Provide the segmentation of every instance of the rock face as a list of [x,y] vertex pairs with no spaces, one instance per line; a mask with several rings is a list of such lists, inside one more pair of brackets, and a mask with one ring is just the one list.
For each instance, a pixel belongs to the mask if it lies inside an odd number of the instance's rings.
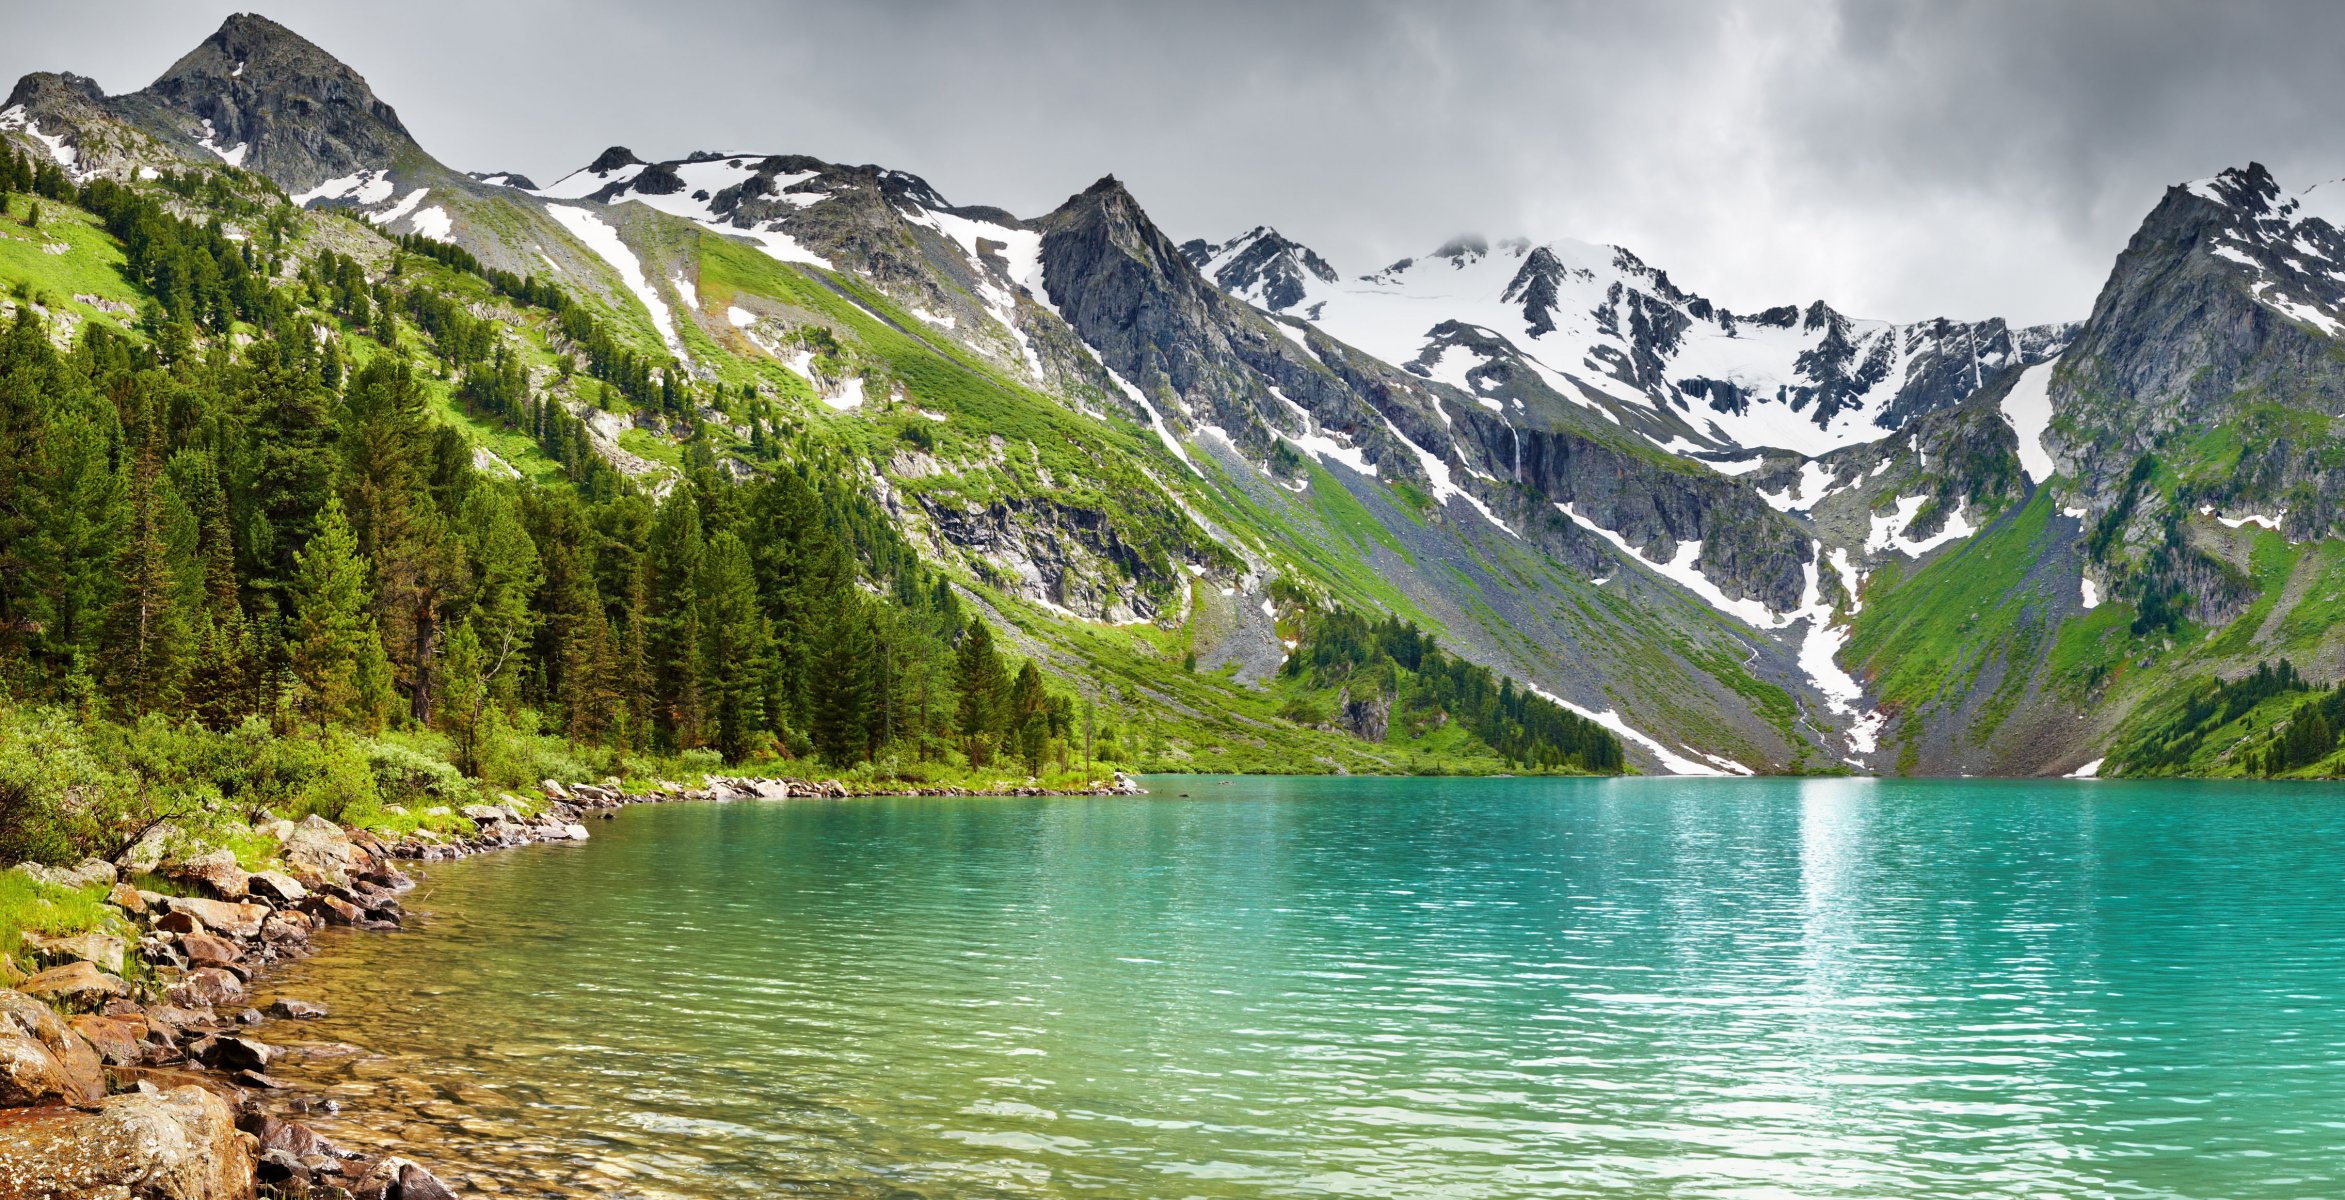
[[106,1088],[100,1055],[44,1004],[17,991],[0,991],[0,1109],[47,1103],[93,1106],[104,1097]]
[[57,1107],[0,1112],[0,1200],[83,1198],[111,1200],[248,1200],[252,1196],[255,1161],[251,1138],[237,1130],[228,1104],[201,1087],[189,1086],[162,1093],[130,1093],[106,1099],[94,1112]]
[[181,59],[144,91],[120,99],[119,105],[157,137],[173,131],[189,141],[204,141],[223,158],[271,177],[292,193],[366,169],[385,169],[416,146],[391,106],[377,99],[364,79],[325,51],[277,23],[256,15],[238,14]]

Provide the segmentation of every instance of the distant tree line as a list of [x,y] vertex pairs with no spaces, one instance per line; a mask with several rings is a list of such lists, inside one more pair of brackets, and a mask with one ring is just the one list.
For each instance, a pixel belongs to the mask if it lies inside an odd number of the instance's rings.
[[1624,768],[1623,749],[1617,737],[1601,726],[1480,666],[1443,652],[1432,636],[1392,615],[1374,620],[1344,606],[1306,610],[1302,635],[1282,671],[1318,687],[1347,687],[1352,699],[1393,699],[1405,714],[1442,715],[1455,720],[1513,764],[1530,769],[1611,773]]

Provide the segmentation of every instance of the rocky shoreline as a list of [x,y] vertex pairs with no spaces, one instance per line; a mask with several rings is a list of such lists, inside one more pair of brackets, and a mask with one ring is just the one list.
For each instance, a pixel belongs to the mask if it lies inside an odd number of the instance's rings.
[[[587,824],[633,804],[886,796],[1102,796],[1138,794],[1137,783],[1119,774],[1113,784],[1082,790],[855,787],[833,781],[709,777],[699,789],[668,782],[630,794],[614,779],[591,785],[544,781],[541,801],[503,795],[499,804],[466,806],[467,834],[410,833],[391,839],[315,817],[265,822],[252,831],[276,847],[266,868],[247,871],[228,848],[173,854],[166,837],[148,836],[115,862],[91,860],[69,870],[25,864],[14,869],[44,883],[107,891],[107,900],[137,939],[100,932],[49,940],[26,934],[24,950],[45,968],[29,974],[0,957],[0,1200],[242,1200],[258,1195],[366,1200],[451,1200],[457,1194],[423,1164],[397,1155],[369,1156],[335,1146],[300,1120],[338,1105],[298,1094],[267,1072],[285,1051],[256,1036],[258,1025],[324,1016],[317,1005],[281,996],[264,1012],[246,1002],[271,967],[307,955],[313,935],[332,926],[389,933],[408,920],[399,898],[415,886],[401,863],[431,863],[509,847],[588,840]],[[175,894],[136,887],[132,875],[168,884]]]

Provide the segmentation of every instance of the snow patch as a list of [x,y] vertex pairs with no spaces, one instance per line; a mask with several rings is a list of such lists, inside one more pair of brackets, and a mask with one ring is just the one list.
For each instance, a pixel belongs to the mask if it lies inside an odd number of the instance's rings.
[[13,105],[0,112],[0,131],[21,130],[29,137],[41,143],[60,166],[71,172],[78,160],[78,150],[65,142],[64,135],[49,135],[41,133],[36,122],[31,119],[22,105]]
[[449,241],[452,229],[452,221],[445,209],[439,206],[434,206],[415,213],[410,226],[417,233],[437,241]]
[[1900,531],[1908,528],[1930,497],[1922,495],[1897,497],[1892,513],[1872,515],[1865,549],[1869,555],[1893,549],[1912,557],[1918,557],[1945,543],[1971,536],[1975,531],[1959,508],[1948,515],[1945,524],[1938,533],[1918,540],[1905,538]]
[[403,197],[392,207],[381,212],[367,215],[367,221],[379,227],[387,227],[407,216],[417,207],[431,189],[427,188],[416,188]]
[[1676,556],[1668,562],[1656,563],[1636,549],[1621,535],[1598,524],[1576,512],[1576,506],[1557,502],[1555,507],[1569,518],[1613,545],[1625,555],[1658,574],[1691,592],[1720,611],[1757,628],[1774,629],[1787,624],[1794,618],[1775,614],[1758,600],[1730,598],[1697,567],[1702,545],[1700,539],[1679,542]]
[[2001,413],[2017,434],[2017,447],[2023,471],[2031,482],[2040,485],[2049,479],[2056,468],[2053,456],[2041,441],[2054,415],[2047,388],[2056,360],[2025,368],[2001,403]]
[[646,279],[639,258],[622,240],[615,228],[585,208],[565,205],[546,205],[546,211],[613,268],[627,287],[646,308],[664,343],[681,356],[683,350],[669,308]]
[[2080,599],[2081,607],[2088,610],[2098,606],[2100,599],[2097,586],[2093,580],[2088,577],[2080,577]]
[[698,311],[700,306],[695,283],[679,273],[671,277],[671,282],[680,296],[691,310]]
[[395,189],[388,172],[381,170],[363,170],[354,174],[327,181],[308,191],[289,197],[296,207],[306,207],[320,200],[349,199],[362,206],[370,206],[388,200]]
[[860,407],[865,401],[865,389],[864,380],[859,376],[848,378],[835,393],[823,395],[822,400],[825,405],[837,411],[849,411]]
[[2288,508],[2282,507],[2276,516],[2251,513],[2236,517],[2217,515],[2214,519],[2229,528],[2236,529],[2248,524],[2254,524],[2273,531],[2278,531],[2288,512]]
[[2104,757],[2087,763],[2068,775],[2067,778],[2080,779],[2090,779],[2097,778],[2101,767],[2105,761]]
[[[1656,739],[1629,726],[1616,710],[1597,711],[1568,701],[1526,680],[1524,687],[1532,692],[1572,712],[1596,723],[1641,746],[1653,754],[1664,770],[1677,775],[1702,776],[1722,776],[1728,774],[1726,770],[1700,762],[1671,750]],[[1749,774],[1748,770],[1736,765],[1740,773]]]

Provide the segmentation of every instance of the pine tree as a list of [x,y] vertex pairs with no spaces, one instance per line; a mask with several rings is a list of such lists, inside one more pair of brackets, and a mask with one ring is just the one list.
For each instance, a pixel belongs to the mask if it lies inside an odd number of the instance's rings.
[[492,670],[486,662],[481,642],[469,620],[457,623],[447,636],[439,658],[441,701],[433,725],[449,735],[455,747],[455,766],[467,775],[480,775],[482,725],[489,702]]
[[388,664],[371,611],[366,568],[338,497],[329,499],[310,543],[296,555],[291,589],[297,618],[292,654],[294,674],[302,689],[301,704],[316,721],[321,733],[329,723],[339,721],[374,726],[386,701]]
[[196,501],[197,555],[201,563],[202,590],[199,608],[193,620],[192,647],[186,692],[188,704],[199,720],[213,729],[226,729],[254,709],[251,634],[241,606],[235,567],[235,548],[229,525],[229,506],[212,458],[197,451],[174,456],[174,472]]
[[709,541],[700,578],[701,630],[704,641],[701,675],[710,709],[716,750],[730,763],[746,759],[766,727],[765,678],[769,669],[770,637],[758,597],[750,553],[738,535],[727,530]]
[[178,707],[180,678],[189,652],[187,614],[180,601],[173,559],[164,528],[170,487],[158,461],[160,433],[152,431],[132,473],[129,528],[118,562],[121,585],[110,624],[110,652],[106,657],[111,691],[119,707],[134,717]]
[[643,655],[656,745],[671,751],[699,745],[704,711],[702,681],[701,612],[697,588],[705,552],[698,509],[680,488],[659,509],[641,562]]
[[993,642],[989,626],[981,619],[971,619],[956,650],[955,682],[959,729],[964,751],[972,766],[985,766],[991,759],[994,746],[1001,733],[1008,692],[1007,672]]
[[1009,693],[1006,720],[1009,737],[1026,765],[1029,775],[1040,775],[1050,739],[1050,701],[1039,671],[1031,659],[1022,664]]
[[842,766],[864,759],[874,738],[870,717],[876,694],[874,637],[860,598],[851,593],[840,597],[816,656],[811,682],[811,736],[824,761]]

